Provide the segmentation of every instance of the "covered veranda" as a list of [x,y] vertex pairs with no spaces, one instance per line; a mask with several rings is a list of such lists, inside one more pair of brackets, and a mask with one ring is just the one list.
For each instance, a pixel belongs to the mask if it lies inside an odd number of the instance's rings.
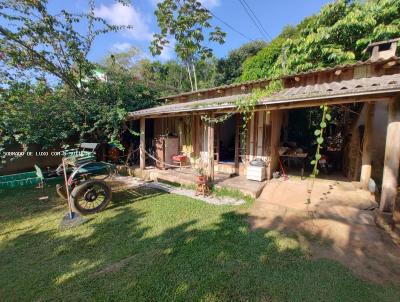
[[[385,148],[380,205],[381,211],[392,211],[397,194],[400,153],[400,76],[398,65],[398,59],[391,58],[377,62],[360,63],[323,70],[300,74],[282,78],[284,89],[274,95],[260,99],[254,109],[254,117],[250,124],[249,137],[246,142],[246,160],[239,161],[240,153],[235,147],[234,166],[235,170],[231,174],[238,174],[241,169],[245,170],[249,160],[260,157],[267,161],[268,179],[270,179],[273,172],[279,170],[279,142],[284,113],[290,109],[317,107],[323,105],[343,105],[360,103],[366,109],[362,112],[365,125],[362,140],[362,158],[359,164],[360,170],[358,181],[361,187],[366,188],[371,177],[372,164],[371,151],[375,142],[372,141],[373,125],[371,125],[371,115],[375,104],[383,104],[387,110],[386,133]],[[258,87],[264,87],[268,84],[268,80],[259,81],[237,84],[171,97],[170,104],[130,113],[129,119],[140,119],[141,147],[146,145],[145,138],[146,120],[151,119],[156,120],[166,118],[178,119],[184,117],[217,116],[235,110],[235,100],[249,95],[252,90]],[[203,137],[206,142],[200,151],[215,156],[206,156],[207,164],[207,173],[211,181],[218,181],[215,152],[215,124],[209,123],[203,127]],[[146,168],[145,150],[141,148],[140,161],[140,168],[143,172]],[[178,172],[173,168],[159,173],[172,175]],[[361,75],[360,70],[365,70]],[[197,128],[194,123],[193,129]]]

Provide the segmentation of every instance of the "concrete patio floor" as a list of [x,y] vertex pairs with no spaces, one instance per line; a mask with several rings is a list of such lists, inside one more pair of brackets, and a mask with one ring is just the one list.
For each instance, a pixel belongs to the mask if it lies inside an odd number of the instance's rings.
[[[245,194],[250,196],[256,198],[260,195],[267,181],[261,182],[248,180],[243,176],[230,176],[229,174],[221,173],[215,173],[214,186],[218,188],[228,188],[234,190],[238,190]],[[193,169],[182,168],[181,170],[177,169],[171,169],[165,170],[153,169],[151,172],[152,176],[150,177],[155,180],[162,181],[177,183],[185,185],[192,185],[196,184],[197,180],[197,175]]]
[[393,282],[400,285],[400,248],[392,242],[388,235],[376,226],[375,221],[377,203],[372,195],[367,191],[358,189],[358,183],[339,180],[318,179],[314,181],[310,179],[303,180],[294,177],[287,180],[279,179],[268,182],[251,210],[249,221],[252,229],[264,228],[287,232],[292,234],[309,246],[312,258],[330,258],[340,262],[352,269],[355,273],[369,280],[377,282]]

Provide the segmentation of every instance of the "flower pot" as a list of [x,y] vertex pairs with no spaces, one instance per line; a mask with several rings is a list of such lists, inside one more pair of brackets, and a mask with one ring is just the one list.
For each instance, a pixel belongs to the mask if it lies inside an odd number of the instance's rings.
[[207,176],[203,175],[198,175],[197,178],[197,182],[200,183],[206,183],[207,181]]

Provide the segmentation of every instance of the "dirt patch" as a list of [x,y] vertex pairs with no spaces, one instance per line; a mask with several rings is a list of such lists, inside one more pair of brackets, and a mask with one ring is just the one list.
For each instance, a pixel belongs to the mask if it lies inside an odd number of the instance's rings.
[[370,210],[375,207],[374,202],[368,192],[359,190],[350,183],[337,183],[333,186],[329,183],[323,183],[312,192],[319,192],[321,196],[315,195],[310,204],[305,203],[307,187],[300,183],[293,183],[280,184],[269,188],[269,193],[264,191],[261,198],[257,200],[251,210],[250,224],[253,229],[260,228],[267,228],[294,234],[309,250],[313,259],[328,258],[339,262],[348,267],[357,275],[364,279],[378,283],[389,283],[400,284],[400,247],[395,244],[384,231],[377,227],[375,223],[376,210]]

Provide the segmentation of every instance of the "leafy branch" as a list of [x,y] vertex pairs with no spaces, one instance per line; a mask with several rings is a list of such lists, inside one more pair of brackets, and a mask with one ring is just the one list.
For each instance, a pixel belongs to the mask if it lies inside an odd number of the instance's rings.
[[[83,95],[87,92],[82,85],[82,78],[94,78],[93,71],[97,67],[86,58],[96,37],[105,33],[118,31],[131,26],[117,26],[108,24],[104,19],[95,16],[95,9],[94,0],[88,0],[89,9],[88,13],[75,14],[62,10],[53,14],[48,11],[48,1],[44,0],[28,1],[0,0],[0,24],[7,24],[7,27],[0,25],[0,82],[4,85],[9,85],[15,82],[33,82],[39,79],[57,79],[67,86],[77,95]],[[84,21],[88,23],[86,35],[77,30],[76,25]]]

